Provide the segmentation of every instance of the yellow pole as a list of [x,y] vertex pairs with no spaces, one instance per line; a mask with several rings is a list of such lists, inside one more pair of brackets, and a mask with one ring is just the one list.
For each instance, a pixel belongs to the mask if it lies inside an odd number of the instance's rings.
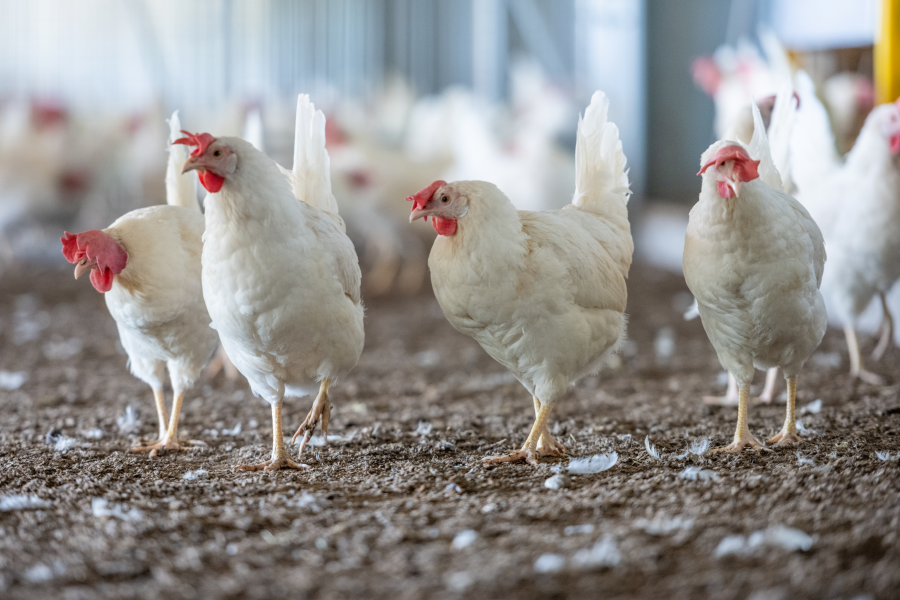
[[893,102],[900,97],[900,0],[881,0],[881,16],[879,28],[874,50],[874,66],[875,84],[878,104]]

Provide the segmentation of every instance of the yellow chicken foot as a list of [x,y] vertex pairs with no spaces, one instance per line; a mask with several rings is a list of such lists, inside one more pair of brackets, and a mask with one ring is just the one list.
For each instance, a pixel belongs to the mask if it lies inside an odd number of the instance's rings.
[[[537,445],[536,452],[538,456],[564,457],[566,454],[566,448],[554,438],[550,433],[548,425],[545,423],[540,435]],[[533,396],[536,419],[539,415],[541,407],[541,403],[537,396]]]
[[725,451],[731,453],[736,453],[741,451],[745,446],[749,446],[755,449],[765,450],[764,446],[750,433],[748,425],[747,409],[749,397],[749,386],[739,387],[738,421],[733,443],[724,447],[715,449],[710,452],[716,452]]
[[[205,442],[198,440],[178,440],[177,431],[179,417],[182,403],[183,403],[183,394],[179,394],[174,398],[172,411],[168,426],[163,432],[158,441],[148,445],[133,447],[130,452],[135,453],[149,451],[151,457],[155,457],[165,453],[167,451],[176,451],[188,446],[206,446]],[[161,418],[165,419],[165,412],[163,396],[161,391],[157,398],[157,408]]]
[[893,341],[894,333],[894,323],[893,318],[887,303],[886,295],[882,292],[878,294],[882,303],[883,317],[882,322],[879,328],[881,332],[880,338],[871,356],[876,361],[880,361],[887,349]]
[[721,397],[717,396],[703,396],[703,402],[708,405],[721,406],[737,406],[739,401],[737,381],[733,377],[730,372],[728,375],[728,385],[726,395]]
[[537,453],[537,445],[543,431],[545,430],[550,411],[550,405],[542,405],[535,420],[533,427],[524,445],[520,450],[507,455],[499,456],[490,456],[483,459],[484,463],[490,464],[523,460],[530,465],[537,465],[536,457]]
[[852,325],[848,324],[844,328],[845,335],[848,346],[851,367],[850,374],[852,378],[857,378],[864,382],[872,385],[881,386],[885,384],[885,379],[874,373],[862,369],[861,355],[856,333]]
[[[283,401],[282,397],[279,397],[278,401],[272,404],[273,436],[272,460],[252,465],[239,465],[234,467],[235,471],[251,472],[264,470],[267,471],[276,471],[282,468],[297,469],[306,469],[310,466],[296,462],[291,459],[285,446],[283,436],[281,414]],[[280,396],[284,395],[282,390]]]
[[777,434],[767,440],[767,443],[779,445],[778,446],[801,442],[802,438],[798,435],[796,426],[795,413],[796,377],[787,378],[787,405],[785,422],[781,431]]
[[317,396],[309,413],[292,438],[291,442],[292,446],[298,436],[303,433],[304,437],[301,443],[298,456],[302,456],[302,452],[310,439],[316,427],[320,417],[322,422],[321,426],[326,444],[327,444],[327,431],[330,418],[331,407],[328,395],[328,390],[330,386],[330,380],[323,379]]

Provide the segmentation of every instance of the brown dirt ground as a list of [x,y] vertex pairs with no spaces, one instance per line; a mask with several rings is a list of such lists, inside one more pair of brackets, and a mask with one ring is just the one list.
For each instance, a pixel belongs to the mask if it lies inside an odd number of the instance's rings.
[[[153,459],[126,450],[156,432],[151,390],[128,373],[112,321],[99,294],[67,271],[5,276],[0,294],[0,370],[29,372],[29,380],[17,391],[0,390],[0,495],[33,494],[49,502],[44,509],[0,511],[0,596],[7,598],[577,598],[816,598],[900,598],[900,461],[900,401],[897,386],[880,388],[849,381],[842,334],[832,329],[800,379],[799,407],[821,398],[822,411],[801,416],[810,432],[801,447],[688,460],[675,458],[693,439],[708,436],[719,446],[732,435],[736,409],[704,407],[699,397],[722,392],[717,361],[698,321],[682,321],[685,287],[681,278],[637,265],[630,282],[631,341],[618,368],[579,382],[554,409],[555,430],[573,457],[618,451],[619,463],[601,474],[571,476],[571,488],[553,491],[543,484],[563,460],[544,459],[537,468],[524,465],[482,466],[480,457],[522,444],[533,418],[530,396],[470,339],[450,329],[431,295],[369,302],[366,352],[348,380],[335,388],[331,432],[343,440],[311,450],[309,471],[251,475],[231,472],[235,463],[267,457],[271,435],[268,405],[252,397],[245,383],[203,378],[187,398],[181,420],[183,436],[205,439],[209,446]],[[799,529],[815,538],[808,552],[761,546],[746,556],[715,557],[725,536],[752,533],[777,524]],[[615,566],[582,567],[574,555],[611,535],[622,560]],[[753,404],[749,425],[757,435],[773,435],[783,420],[783,405]],[[309,408],[309,398],[286,402],[285,433],[291,434]],[[676,350],[669,360],[658,360],[653,345],[663,327],[671,327]],[[135,434],[121,434],[116,422],[129,404],[140,411],[142,425]],[[900,350],[894,349],[874,369],[900,382]],[[718,481],[691,481],[678,475],[691,464],[716,472]],[[562,557],[561,571],[537,572],[535,561],[546,553]],[[47,443],[53,429],[76,441],[63,453]],[[92,500],[103,499],[122,517],[93,515]],[[649,534],[643,520],[669,520],[672,531]],[[476,539],[465,548],[453,548],[455,535],[471,528]],[[647,434],[664,454],[664,461],[651,458],[642,444]],[[240,424],[243,430],[235,436],[207,434]],[[185,480],[185,473],[203,468],[207,476]],[[889,451],[895,458],[882,462],[874,452]],[[87,437],[92,428],[104,432],[100,440]]]

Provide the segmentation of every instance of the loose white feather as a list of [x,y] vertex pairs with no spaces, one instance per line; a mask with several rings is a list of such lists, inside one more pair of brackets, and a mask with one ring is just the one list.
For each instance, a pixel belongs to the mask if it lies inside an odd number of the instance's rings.
[[607,470],[613,467],[618,462],[618,454],[615,452],[604,454],[599,454],[585,458],[581,458],[571,459],[565,469],[570,474],[596,474]]

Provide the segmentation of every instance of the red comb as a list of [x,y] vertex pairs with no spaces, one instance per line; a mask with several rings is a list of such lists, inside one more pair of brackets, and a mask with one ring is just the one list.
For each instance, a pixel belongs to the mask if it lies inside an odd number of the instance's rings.
[[427,187],[413,195],[406,198],[407,201],[412,201],[414,202],[412,210],[419,209],[423,209],[425,205],[431,198],[436,190],[445,185],[447,182],[443,180],[436,180]]
[[63,253],[68,262],[73,264],[78,262],[83,259],[86,253],[85,251],[79,249],[77,241],[78,235],[76,234],[72,234],[66,231],[61,239],[63,246]]
[[713,158],[708,161],[701,169],[697,175],[701,175],[711,166],[717,163],[731,160],[735,161],[734,168],[743,182],[747,182],[759,177],[758,170],[759,160],[753,161],[747,152],[742,147],[734,145],[728,145],[719,149]]
[[212,143],[216,140],[211,134],[205,133],[193,134],[182,129],[181,131],[186,137],[175,140],[172,144],[182,144],[190,146],[198,146],[190,154],[191,157],[201,156],[209,146]]

